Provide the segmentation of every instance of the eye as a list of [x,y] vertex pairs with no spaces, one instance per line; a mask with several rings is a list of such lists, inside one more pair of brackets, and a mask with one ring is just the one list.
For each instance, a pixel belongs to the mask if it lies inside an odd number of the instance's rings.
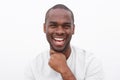
[[50,24],[49,26],[52,28],[56,28],[58,26],[55,24]]
[[71,26],[72,25],[66,24],[62,26],[66,29],[69,29]]

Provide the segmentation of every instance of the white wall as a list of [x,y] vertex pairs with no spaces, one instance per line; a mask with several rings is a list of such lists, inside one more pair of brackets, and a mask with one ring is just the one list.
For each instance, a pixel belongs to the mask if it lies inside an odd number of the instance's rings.
[[23,74],[25,65],[31,60],[45,48],[48,46],[43,29],[44,15],[47,9],[53,6],[54,4],[59,3],[63,3],[65,4],[73,10],[75,17],[76,31],[71,43],[79,47],[95,53],[98,58],[102,61],[104,70],[105,72],[106,80],[120,80],[120,50],[120,4],[119,0],[68,0],[1,0],[0,3],[0,80],[23,80]]

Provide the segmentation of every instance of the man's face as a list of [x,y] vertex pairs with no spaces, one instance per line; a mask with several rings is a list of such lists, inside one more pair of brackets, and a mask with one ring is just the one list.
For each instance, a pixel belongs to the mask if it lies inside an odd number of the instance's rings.
[[46,23],[45,21],[44,27],[44,31],[46,34],[46,36],[51,48],[52,49],[58,52],[63,52],[67,49],[70,48],[70,42],[71,38],[74,33],[74,23],[72,19],[71,13],[69,11],[62,9],[53,9],[51,10],[50,10],[47,16]]

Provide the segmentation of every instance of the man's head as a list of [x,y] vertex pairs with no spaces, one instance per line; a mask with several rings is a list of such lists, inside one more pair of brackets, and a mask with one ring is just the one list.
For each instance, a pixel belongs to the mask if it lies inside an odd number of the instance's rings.
[[62,4],[58,4],[54,6],[49,9],[46,13],[45,18],[45,22],[46,22],[48,15],[49,11],[53,9],[63,9],[69,11],[71,14],[71,16],[74,23],[74,17],[73,13],[69,8]]
[[46,33],[46,37],[50,45],[50,48],[58,52],[64,52],[68,49],[70,48],[70,42],[71,38],[74,33],[74,17],[72,11],[64,5],[60,4],[59,4],[57,5],[56,5],[49,9],[46,14],[44,26],[44,32]]

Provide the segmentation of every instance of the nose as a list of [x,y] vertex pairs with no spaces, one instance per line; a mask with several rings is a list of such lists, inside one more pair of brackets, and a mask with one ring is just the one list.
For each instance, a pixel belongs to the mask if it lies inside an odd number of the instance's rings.
[[60,35],[65,33],[64,28],[62,26],[58,26],[56,29],[56,34],[59,34]]

